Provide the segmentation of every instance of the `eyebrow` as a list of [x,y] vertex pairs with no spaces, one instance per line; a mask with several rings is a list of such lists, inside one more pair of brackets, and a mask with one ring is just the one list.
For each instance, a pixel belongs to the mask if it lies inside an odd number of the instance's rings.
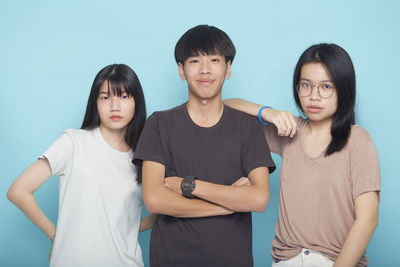
[[[310,79],[304,78],[300,78],[300,81],[303,80],[307,81],[312,82]],[[318,82],[332,82],[333,84],[333,81],[331,80],[322,80]]]
[[[100,90],[99,95],[101,94],[105,94],[107,95],[110,93],[107,91],[101,91]],[[121,94],[127,93],[124,89],[122,92],[121,90]]]

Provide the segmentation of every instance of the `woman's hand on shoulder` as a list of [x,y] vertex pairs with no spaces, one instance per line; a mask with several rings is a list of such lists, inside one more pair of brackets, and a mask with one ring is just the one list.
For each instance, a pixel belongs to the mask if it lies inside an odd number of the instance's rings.
[[296,120],[292,114],[288,111],[286,111],[276,110],[271,108],[267,108],[263,110],[261,115],[263,120],[271,123],[275,125],[277,129],[277,134],[280,136],[288,136],[292,138],[296,134],[298,129],[298,125]]

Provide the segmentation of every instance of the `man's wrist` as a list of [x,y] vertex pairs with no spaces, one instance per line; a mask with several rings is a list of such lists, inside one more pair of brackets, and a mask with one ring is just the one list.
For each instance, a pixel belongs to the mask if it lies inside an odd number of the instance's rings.
[[259,109],[258,115],[258,119],[261,124],[263,125],[267,125],[271,124],[269,122],[265,122],[263,121],[263,117],[266,117],[261,115],[264,113],[265,115],[265,112],[268,112],[265,110],[269,109],[273,109],[269,106],[263,106],[263,107]]
[[181,187],[182,195],[187,198],[194,198],[194,196],[192,194],[192,193],[196,186],[195,179],[197,179],[193,176],[186,176],[182,179],[181,183]]

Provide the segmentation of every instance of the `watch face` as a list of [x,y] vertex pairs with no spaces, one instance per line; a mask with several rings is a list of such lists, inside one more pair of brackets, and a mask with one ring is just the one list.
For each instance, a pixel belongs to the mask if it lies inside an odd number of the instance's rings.
[[192,194],[191,194],[195,187],[195,183],[194,178],[190,177],[185,177],[182,182],[181,185],[182,194],[186,197],[188,197],[193,198]]

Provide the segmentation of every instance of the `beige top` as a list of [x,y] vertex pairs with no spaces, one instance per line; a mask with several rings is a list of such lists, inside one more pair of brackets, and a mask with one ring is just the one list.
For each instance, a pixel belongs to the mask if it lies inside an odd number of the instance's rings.
[[[271,125],[263,128],[271,151],[282,156],[282,162],[280,178],[279,218],[275,227],[275,237],[272,242],[272,258],[286,260],[301,252],[302,248],[317,250],[334,261],[340,252],[349,231],[355,220],[354,199],[361,194],[370,191],[380,191],[380,167],[376,149],[368,132],[360,126],[353,126],[348,142],[342,150],[327,157],[322,154],[316,157],[310,157],[305,154],[302,141],[302,133],[308,121],[298,117],[299,130],[296,136],[291,139],[287,137],[278,137],[276,127]],[[357,266],[364,266],[368,264],[367,258],[363,255]]]

